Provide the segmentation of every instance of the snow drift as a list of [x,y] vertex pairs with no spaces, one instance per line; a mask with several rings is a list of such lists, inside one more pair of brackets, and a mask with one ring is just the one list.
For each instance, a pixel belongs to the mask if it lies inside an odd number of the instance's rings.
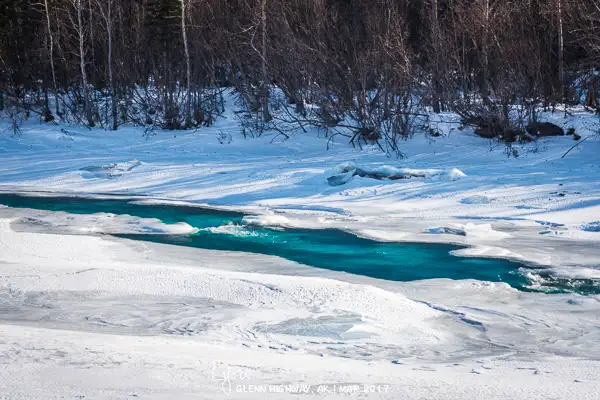
[[350,181],[355,176],[370,178],[380,180],[397,180],[414,178],[431,179],[436,179],[446,181],[453,181],[465,176],[463,172],[456,168],[447,169],[443,170],[439,169],[420,169],[398,168],[390,166],[372,167],[360,167],[350,163],[345,163],[340,165],[334,170],[332,175],[327,179],[330,186],[340,186]]

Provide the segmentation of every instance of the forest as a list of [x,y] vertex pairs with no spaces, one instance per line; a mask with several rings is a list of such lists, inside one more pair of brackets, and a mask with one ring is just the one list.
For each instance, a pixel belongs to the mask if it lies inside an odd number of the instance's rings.
[[387,150],[398,151],[399,141],[410,136],[423,115],[451,111],[477,127],[481,135],[511,140],[522,139],[525,125],[536,121],[538,111],[562,105],[582,104],[596,112],[597,69],[600,65],[600,0],[102,0],[3,0],[0,4],[0,114],[12,120],[16,132],[21,121],[30,118],[114,129],[124,124],[136,124],[151,132],[155,129],[194,129],[210,125],[224,112],[223,92],[233,90],[237,96],[237,110],[243,135],[259,135],[268,128],[285,135],[308,126],[331,130],[341,127],[352,143],[375,142]]

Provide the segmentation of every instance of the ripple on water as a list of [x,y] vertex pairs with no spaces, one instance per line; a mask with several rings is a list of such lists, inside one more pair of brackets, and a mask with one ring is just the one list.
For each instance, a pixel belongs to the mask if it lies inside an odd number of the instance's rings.
[[[600,276],[570,276],[551,269],[533,269],[515,262],[499,259],[453,256],[451,252],[461,247],[447,244],[382,242],[359,237],[350,233],[332,229],[321,229],[317,230],[272,228],[243,222],[243,213],[177,205],[155,204],[141,204],[122,199],[90,199],[74,197],[39,197],[8,194],[0,194],[0,203],[9,207],[64,212],[59,224],[51,217],[33,219],[29,225],[45,230],[80,234],[99,233],[113,234],[131,239],[208,249],[247,252],[278,256],[310,266],[395,281],[410,281],[435,278],[466,279],[507,283],[516,289],[549,293],[566,292],[575,292],[586,294],[600,294]],[[110,229],[102,227],[103,214],[112,224],[105,223]],[[20,225],[27,225],[29,220],[23,219]],[[88,230],[91,224],[94,228],[92,233]],[[81,216],[76,219],[72,214]]]

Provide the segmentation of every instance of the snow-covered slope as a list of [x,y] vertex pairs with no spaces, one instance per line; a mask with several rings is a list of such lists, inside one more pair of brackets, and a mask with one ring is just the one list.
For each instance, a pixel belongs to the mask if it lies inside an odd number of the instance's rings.
[[[519,292],[503,284],[473,281],[436,280],[406,283],[389,282],[307,267],[274,257],[192,249],[98,237],[19,232],[10,225],[17,215],[59,221],[67,215],[0,209],[0,394],[9,398],[282,398],[278,384],[311,384],[312,393],[298,398],[337,398],[340,393],[316,393],[319,384],[370,384],[354,397],[468,399],[495,398],[596,398],[600,388],[600,297]],[[21,137],[0,134],[0,190],[103,195],[111,192],[139,196],[137,201],[206,204],[256,211],[248,223],[314,228],[336,227],[379,240],[452,242],[471,245],[456,254],[513,258],[550,268],[555,275],[597,279],[600,262],[598,222],[600,218],[600,140],[593,136],[561,158],[575,143],[571,137],[551,138],[516,147],[519,157],[507,157],[503,147],[456,128],[457,124],[439,124],[444,137],[418,136],[404,144],[405,159],[388,158],[373,147],[359,150],[338,141],[327,151],[327,139],[312,130],[283,142],[271,135],[246,141],[236,134],[235,120],[231,117],[198,132],[162,132],[145,140],[139,129],[127,128],[112,132],[26,123]],[[123,226],[134,232],[141,226],[186,233],[195,228],[121,216],[110,220],[99,215],[78,217],[86,227],[64,230],[63,234],[119,233]],[[334,187],[326,179],[350,164],[372,172],[411,173],[410,179],[382,180],[352,175]],[[598,118],[575,109],[569,119],[544,115],[567,128],[573,125],[584,138],[598,132]],[[229,131],[235,139],[229,145],[218,142],[218,131]],[[72,133],[67,141],[61,127]],[[273,393],[244,393],[264,389]]]
[[[219,120],[216,126],[193,132],[160,132],[146,140],[139,129],[125,127],[116,132],[67,128],[73,141],[60,140],[64,135],[58,127],[28,121],[21,136],[0,135],[0,191],[44,191],[85,194],[96,193],[120,193],[145,195],[157,199],[246,208],[266,214],[262,222],[339,227],[382,239],[457,242],[480,246],[476,251],[479,255],[510,256],[553,267],[600,264],[600,253],[593,248],[600,235],[595,227],[600,219],[600,163],[598,159],[600,119],[582,109],[574,109],[565,121],[561,112],[541,115],[567,128],[573,127],[586,141],[561,158],[576,143],[570,136],[541,139],[537,142],[515,147],[519,157],[507,157],[503,145],[477,137],[470,131],[457,129],[458,124],[440,123],[437,129],[446,135],[435,138],[418,135],[403,146],[406,159],[388,158],[376,148],[355,149],[345,143],[334,143],[327,151],[327,139],[315,131],[296,134],[290,141],[267,134],[260,138],[246,140],[240,137],[234,116]],[[426,176],[397,180],[380,180],[356,176],[339,186],[329,186],[327,179],[349,165],[376,172],[413,171]],[[218,134],[223,131],[232,132],[233,143],[220,144]],[[435,234],[453,228],[466,229],[466,236]],[[456,170],[452,179],[440,179],[438,174]],[[444,121],[459,120],[453,115],[442,115]],[[277,217],[268,216],[276,210]]]
[[[250,390],[277,391],[278,385],[310,385],[311,398],[335,397],[316,393],[320,384],[332,390],[359,383],[357,397],[394,398],[564,398],[568,395],[592,399],[600,388],[598,350],[600,340],[596,317],[600,298],[565,295],[548,297],[540,304],[540,294],[519,293],[505,285],[474,282],[430,281],[405,285],[309,268],[273,257],[201,250],[86,236],[68,236],[12,231],[9,218],[0,219],[0,250],[2,265],[0,308],[1,355],[0,384],[9,398],[73,398],[80,396],[95,398],[265,398],[265,394],[248,394]],[[291,386],[281,389],[293,392],[302,389]],[[267,393],[273,398],[281,398],[281,393]]]

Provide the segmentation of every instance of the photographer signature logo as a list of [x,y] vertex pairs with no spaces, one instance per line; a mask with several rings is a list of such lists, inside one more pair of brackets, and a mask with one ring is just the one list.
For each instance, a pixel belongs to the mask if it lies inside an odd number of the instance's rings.
[[213,382],[220,382],[223,393],[228,395],[232,393],[232,390],[234,386],[234,382],[244,381],[248,381],[251,379],[248,375],[248,373],[240,369],[234,368],[226,365],[220,372],[216,361],[214,361],[212,367],[212,372],[211,377]]

